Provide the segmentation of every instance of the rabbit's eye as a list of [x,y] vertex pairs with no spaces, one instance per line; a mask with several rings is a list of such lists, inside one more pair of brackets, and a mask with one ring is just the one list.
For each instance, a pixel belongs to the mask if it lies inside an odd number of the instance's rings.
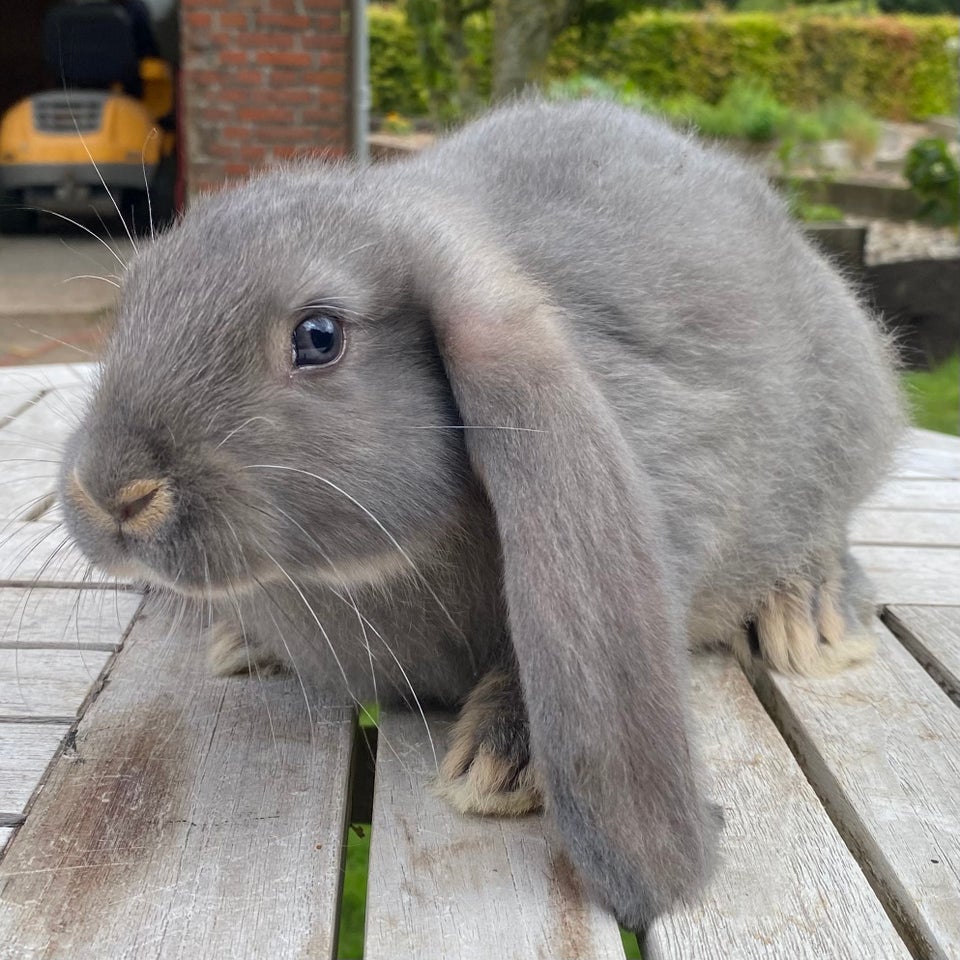
[[345,340],[343,329],[339,320],[327,314],[320,313],[309,316],[299,323],[292,333],[292,359],[295,367],[329,365],[340,359],[344,352]]

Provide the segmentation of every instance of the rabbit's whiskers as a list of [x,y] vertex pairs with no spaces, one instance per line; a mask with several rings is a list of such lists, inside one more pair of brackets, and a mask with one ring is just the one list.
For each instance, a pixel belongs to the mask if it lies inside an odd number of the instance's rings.
[[322,476],[302,469],[284,465],[262,464],[249,464],[241,468],[250,470],[261,469],[286,471],[306,476],[318,481],[334,490],[346,498],[365,514],[387,538],[426,589],[459,636],[464,637],[461,629],[449,611],[408,553],[377,517],[354,497],[337,484]]
[[[439,765],[435,746],[420,698],[407,672],[389,643],[369,620],[361,612],[345,580],[341,577],[346,598],[335,587],[328,585],[328,589],[342,602],[351,606],[357,617],[368,658],[375,701],[379,700],[374,662],[375,657],[371,648],[367,631],[368,627],[378,638],[397,666],[410,692],[422,720],[436,766],[439,772]],[[277,511],[300,530],[314,546],[337,575],[337,567],[315,538],[311,536],[301,524],[279,506],[274,506]],[[366,707],[353,697],[362,712],[369,717]],[[401,762],[401,758],[384,737],[384,742]],[[325,638],[336,656],[328,638],[324,632]]]

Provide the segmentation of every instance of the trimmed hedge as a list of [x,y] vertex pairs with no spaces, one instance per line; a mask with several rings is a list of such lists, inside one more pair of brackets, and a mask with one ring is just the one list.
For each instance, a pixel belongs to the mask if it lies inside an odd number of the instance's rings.
[[[765,83],[784,104],[805,108],[838,96],[854,100],[880,118],[904,120],[955,112],[957,92],[957,22],[949,17],[879,16],[869,17],[750,13],[689,13],[646,11],[622,16],[601,34],[570,29],[555,43],[548,72],[553,79],[586,73],[615,84],[629,82],[654,99],[690,93],[711,103],[719,101],[735,77]],[[427,113],[427,100],[414,38],[401,8],[370,5],[372,109],[376,115],[394,111],[415,117]],[[490,25],[485,15],[468,20],[467,37],[481,91],[489,88]]]

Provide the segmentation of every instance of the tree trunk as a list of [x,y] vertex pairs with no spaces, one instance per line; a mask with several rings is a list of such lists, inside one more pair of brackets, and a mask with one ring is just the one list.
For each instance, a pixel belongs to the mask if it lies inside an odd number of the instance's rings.
[[574,0],[493,0],[493,19],[494,35],[492,95],[494,100],[502,100],[518,93],[528,84],[543,79],[547,59],[554,39],[570,23],[574,10]]

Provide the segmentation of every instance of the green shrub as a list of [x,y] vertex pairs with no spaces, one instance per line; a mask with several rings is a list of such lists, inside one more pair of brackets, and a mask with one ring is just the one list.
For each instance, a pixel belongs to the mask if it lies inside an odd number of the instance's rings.
[[644,93],[657,99],[692,94],[710,103],[719,103],[735,79],[770,83],[774,95],[785,104],[808,109],[830,98],[841,97],[859,104],[874,115],[891,119],[907,119],[954,112],[957,80],[956,58],[947,41],[957,36],[957,24],[951,18],[812,16],[796,13],[697,14],[638,12],[617,20],[602,43],[586,45],[573,33],[564,34],[554,47],[551,65],[554,75],[563,76],[583,71],[605,79],[622,78],[631,81]]
[[951,155],[944,140],[935,138],[918,140],[907,154],[904,169],[904,175],[923,204],[919,215],[940,224],[957,223],[960,213],[960,173],[957,162]]
[[368,10],[369,54],[371,98],[371,109],[374,114],[381,115],[392,113],[418,116],[427,115],[429,105],[422,63],[418,54],[415,36],[408,24],[403,10],[397,7],[371,5]]
[[907,13],[924,15],[939,14],[960,14],[960,0],[877,0],[877,8],[884,13]]
[[[949,17],[865,17],[799,13],[695,13],[644,10],[621,16],[607,26],[573,27],[554,44],[549,67],[550,78],[561,80],[586,74],[654,101],[693,96],[717,105],[739,77],[748,84],[768,83],[775,98],[784,105],[806,109],[838,97],[858,104],[877,117],[901,120],[955,112],[957,81],[956,52],[947,42],[957,40],[957,22]],[[370,58],[373,113],[421,116],[428,114],[427,78],[402,6],[369,6]],[[474,15],[466,22],[465,37],[478,96],[487,97],[490,87],[491,28],[488,15]],[[758,123],[757,134],[774,120],[772,116]]]
[[[430,36],[429,69],[420,56],[415,33],[409,23],[403,5],[369,4],[368,9],[369,57],[371,100],[371,112],[378,117],[392,112],[406,116],[427,116],[430,112],[430,90],[453,91],[457,85],[445,52],[437,36]],[[477,96],[484,99],[490,97],[492,38],[489,14],[474,14],[465,21],[464,40],[469,53],[469,66]],[[454,116],[444,115],[442,120],[451,120]]]
[[791,110],[775,98],[768,85],[748,80],[735,80],[717,104],[710,104],[692,95],[665,99],[661,106],[667,117],[695,128],[706,136],[722,138],[736,138],[758,143],[769,142],[781,135],[789,123]]

